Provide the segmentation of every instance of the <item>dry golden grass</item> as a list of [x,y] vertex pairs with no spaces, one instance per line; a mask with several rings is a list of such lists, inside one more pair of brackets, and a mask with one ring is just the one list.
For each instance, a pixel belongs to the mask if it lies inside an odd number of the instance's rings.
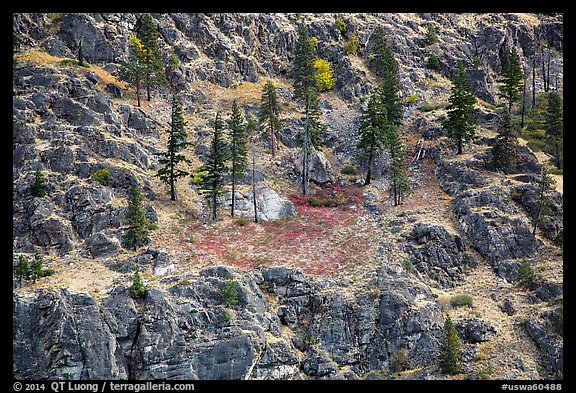
[[[34,49],[31,49],[17,54],[16,57],[19,62],[30,62],[36,65],[42,65],[54,67],[61,67],[63,63],[61,62],[73,64],[78,60],[68,58],[53,56],[45,52]],[[121,89],[125,90],[129,87],[127,83],[118,79],[106,71],[101,67],[93,65],[87,67],[83,67],[76,64],[71,66],[76,67],[78,73],[83,74],[91,71],[98,75],[103,83],[100,84],[104,85],[111,83],[118,85]]]

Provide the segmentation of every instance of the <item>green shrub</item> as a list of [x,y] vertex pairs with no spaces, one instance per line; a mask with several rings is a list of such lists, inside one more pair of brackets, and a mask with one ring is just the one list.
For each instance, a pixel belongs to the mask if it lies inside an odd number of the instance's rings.
[[340,18],[336,18],[334,25],[334,27],[340,31],[342,33],[344,33],[347,29],[347,24]]
[[559,175],[563,175],[563,168],[559,169],[555,167],[551,167],[548,171],[549,174]]
[[521,286],[528,286],[535,282],[536,275],[533,268],[527,258],[525,257],[522,261],[520,265],[519,272],[519,282]]
[[360,42],[356,34],[355,34],[344,44],[343,49],[349,54],[356,54],[360,46]]
[[460,294],[459,295],[455,295],[450,298],[450,303],[452,307],[465,306],[471,307],[473,303],[473,299],[470,295]]
[[248,218],[244,216],[241,216],[236,219],[235,223],[240,226],[244,226],[248,224],[249,223],[249,219]]
[[427,27],[426,39],[426,43],[430,45],[435,43],[438,42],[439,38],[434,25],[430,23]]
[[409,258],[405,258],[402,263],[404,268],[408,273],[412,273],[414,269],[413,265],[410,259]]
[[133,284],[129,287],[129,291],[132,297],[136,299],[139,299],[144,297],[148,291],[149,290],[145,287],[140,275],[138,266],[136,266],[134,275]]
[[419,97],[417,93],[413,93],[408,96],[406,101],[408,105],[409,104],[412,104],[417,102]]
[[50,276],[54,274],[55,274],[55,270],[50,268],[46,268],[48,269],[42,269],[39,273],[39,277],[45,277]]
[[67,14],[63,13],[49,13],[47,14],[48,18],[53,20],[56,19],[60,19],[62,18]]
[[111,176],[109,171],[106,167],[95,172],[92,177],[95,181],[99,182],[102,185],[107,186],[110,184],[111,180]]
[[330,198],[326,199],[321,199],[317,197],[313,196],[307,196],[308,201],[311,206],[318,207],[325,207],[336,206],[337,202],[333,199]]
[[346,165],[341,169],[341,173],[345,175],[357,175],[357,170],[354,166],[350,165]]
[[523,194],[519,191],[515,189],[511,189],[510,192],[509,197],[511,201],[520,202],[521,202]]
[[[81,67],[80,63],[76,60],[72,59],[64,59],[59,62],[58,65],[62,67],[67,67],[71,66],[76,67]],[[84,61],[83,65],[82,66],[86,68],[90,68],[90,64]]]
[[39,167],[38,169],[37,167],[35,174],[35,179],[31,189],[33,195],[38,197],[42,197],[46,195],[46,188],[45,179],[43,174]]
[[431,54],[428,59],[427,64],[427,68],[433,70],[438,70],[440,67],[439,59],[435,53],[431,53]]
[[316,336],[310,336],[306,341],[306,343],[310,346],[314,346],[318,344]]
[[480,68],[482,64],[481,60],[479,56],[475,56],[473,60],[472,64],[475,69],[479,69]]
[[231,274],[227,274],[226,278],[227,280],[223,287],[221,289],[221,296],[222,302],[226,307],[231,308],[235,308],[238,304],[238,300],[236,282]]
[[555,311],[553,315],[553,326],[555,331],[561,336],[563,336],[563,305],[560,305]]

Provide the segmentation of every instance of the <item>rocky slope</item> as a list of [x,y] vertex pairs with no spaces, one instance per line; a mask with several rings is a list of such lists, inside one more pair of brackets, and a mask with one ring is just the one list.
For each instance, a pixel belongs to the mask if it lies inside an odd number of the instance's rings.
[[[563,341],[554,329],[555,311],[563,289],[562,250],[553,241],[563,226],[562,193],[556,195],[555,210],[535,236],[527,214],[534,205],[535,176],[543,163],[528,147],[519,147],[523,165],[511,176],[492,171],[487,159],[495,131],[493,104],[498,103],[498,76],[511,46],[516,45],[526,65],[544,43],[550,52],[556,87],[562,87],[562,16],[515,14],[152,14],[160,33],[160,47],[166,59],[175,54],[180,65],[168,69],[168,78],[184,105],[189,132],[194,145],[186,154],[198,166],[203,158],[214,112],[229,110],[232,100],[237,98],[246,114],[255,115],[265,80],[274,80],[285,108],[280,153],[272,160],[265,137],[257,145],[260,209],[273,222],[241,228],[228,217],[207,230],[202,224],[205,207],[190,178],[177,183],[178,200],[173,203],[155,175],[170,115],[169,92],[163,87],[139,108],[133,90],[114,76],[117,63],[127,55],[128,41],[137,28],[141,14],[13,14],[18,80],[13,89],[13,264],[38,250],[57,273],[13,290],[13,373],[16,378],[31,379],[443,379],[437,368],[438,346],[445,314],[453,316],[465,345],[465,374],[455,378],[556,379],[563,378]],[[410,166],[416,192],[400,207],[391,207],[386,187],[387,155],[379,156],[376,182],[353,197],[345,209],[308,210],[290,196],[298,192],[296,133],[301,109],[291,96],[290,71],[299,19],[319,41],[318,54],[332,64],[337,80],[335,88],[322,96],[325,148],[316,156],[315,181],[340,180],[351,190],[356,177],[340,175],[340,168],[349,164],[361,167],[355,144],[362,100],[378,82],[367,47],[374,26],[382,23],[389,35],[401,70],[404,98],[414,93],[417,101],[406,104],[403,137],[410,152],[415,154],[418,139],[427,154]],[[457,157],[440,127],[453,67],[461,58],[470,64],[477,57],[482,66],[469,69],[481,109],[480,142]],[[121,245],[128,188],[135,180],[142,186],[148,217],[157,227],[146,246],[134,253]],[[127,293],[136,264],[141,268],[150,291],[143,300],[135,300]],[[518,287],[519,267],[525,257],[538,272],[538,279],[531,288]],[[46,174],[47,197],[34,197],[29,190],[38,167]],[[231,276],[236,282],[239,305],[228,307],[221,294]],[[447,298],[464,293],[475,299],[472,308],[450,306]],[[109,169],[112,181],[106,187],[91,177],[101,168]],[[437,27],[439,43],[426,45],[425,34],[429,23]],[[357,54],[347,54],[342,46],[355,35],[361,43]],[[80,40],[89,68],[73,64]],[[425,67],[431,51],[441,59],[438,73]],[[284,248],[265,242],[275,234],[288,245]],[[347,22],[345,33],[335,27],[336,17]],[[542,92],[539,67],[535,87]],[[246,197],[246,215],[251,216],[250,199]]]

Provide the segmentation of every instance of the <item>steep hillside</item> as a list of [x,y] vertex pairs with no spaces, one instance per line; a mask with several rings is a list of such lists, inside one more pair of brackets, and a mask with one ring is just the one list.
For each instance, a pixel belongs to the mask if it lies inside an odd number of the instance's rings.
[[[550,156],[520,137],[517,149],[520,158],[515,171],[505,174],[491,165],[491,147],[497,134],[500,76],[511,48],[516,46],[527,75],[528,96],[543,97],[545,90],[563,91],[563,15],[504,14],[153,14],[169,84],[153,88],[150,102],[144,95],[138,108],[135,88],[118,78],[118,66],[129,54],[129,39],[137,33],[142,14],[95,13],[91,14],[14,14],[13,163],[13,375],[20,379],[563,379],[562,303],[563,299],[563,200],[562,171],[555,172],[556,190],[545,219],[535,232],[529,215],[537,209],[537,182],[541,167],[549,167]],[[257,117],[264,85],[269,80],[277,87],[282,109],[279,151],[272,157],[268,135],[257,135],[253,148],[259,223],[253,222],[252,176],[249,171],[238,186],[238,215],[230,217],[230,191],[219,199],[219,220],[209,221],[207,204],[191,175],[177,181],[175,202],[157,175],[159,153],[166,150],[173,92],[182,102],[190,146],[182,151],[192,174],[206,159],[216,111],[228,120],[234,99],[246,117]],[[389,155],[383,150],[374,163],[374,182],[363,186],[367,160],[357,151],[358,129],[365,100],[382,79],[374,69],[370,43],[375,26],[384,26],[398,63],[402,85],[403,121],[399,131],[410,161],[409,173],[414,192],[396,207],[389,192]],[[298,133],[304,109],[294,98],[291,72],[299,22],[318,40],[317,55],[331,63],[337,84],[321,95],[322,147],[314,156],[310,194],[333,204],[321,207],[301,195]],[[457,154],[441,123],[446,117],[452,75],[459,59],[465,62],[480,112],[477,143],[466,144],[463,154]],[[139,183],[152,229],[145,245],[134,250],[123,244],[129,187]],[[463,373],[444,376],[437,366],[445,316],[453,319],[463,344]],[[54,274],[21,283],[16,273],[21,256],[32,260],[36,252]],[[129,292],[137,267],[149,292],[137,300]],[[46,196],[36,196],[31,191],[38,169],[44,175]],[[93,177],[98,170],[108,169],[111,181],[104,185]],[[431,52],[439,56],[438,70],[427,67]],[[536,275],[530,283],[524,284],[526,263]],[[437,42],[427,40],[429,25],[438,33]],[[86,66],[77,64],[80,42]],[[358,51],[344,49],[357,37]],[[538,135],[526,126],[522,137]],[[230,287],[238,304],[229,301]]]

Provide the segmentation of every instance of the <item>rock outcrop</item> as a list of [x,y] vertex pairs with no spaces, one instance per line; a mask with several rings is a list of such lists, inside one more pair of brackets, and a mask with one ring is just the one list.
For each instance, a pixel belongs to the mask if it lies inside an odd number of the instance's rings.
[[[401,348],[407,348],[411,365],[415,367],[428,365],[435,361],[442,324],[441,312],[433,301],[415,310],[413,302],[430,295],[429,290],[405,275],[382,269],[370,284],[375,290],[369,291],[325,280],[317,281],[305,276],[299,269],[271,268],[255,274],[221,266],[204,269],[197,275],[161,279],[167,290],[150,289],[143,300],[134,300],[125,286],[114,287],[100,301],[85,293],[73,293],[66,289],[15,293],[13,300],[13,328],[14,374],[16,378],[39,379],[277,379],[310,377],[356,379],[368,372],[389,366],[391,357]],[[239,304],[234,308],[223,301],[223,288],[232,277]],[[276,310],[269,298],[274,298],[279,306]],[[350,367],[350,371],[344,372],[342,367]],[[292,334],[281,333],[288,328]]]
[[[403,101],[412,92],[418,103],[446,96],[456,62],[465,59],[475,95],[485,102],[480,118],[486,129],[494,129],[495,115],[486,107],[501,104],[496,85],[512,45],[517,47],[524,65],[548,55],[556,82],[562,87],[563,16],[545,14],[292,14],[152,13],[169,88],[160,86],[153,92],[158,99],[136,108],[132,91],[116,78],[120,62],[128,58],[131,37],[139,30],[142,13],[14,13],[13,20],[15,59],[13,95],[13,264],[19,255],[40,251],[62,265],[71,257],[91,258],[117,275],[132,273],[138,265],[152,284],[144,299],[133,299],[123,281],[116,281],[99,291],[78,292],[62,287],[56,278],[28,288],[15,288],[13,295],[13,374],[16,379],[373,379],[387,375],[402,354],[405,367],[418,370],[412,377],[434,378],[445,310],[439,309],[436,292],[458,287],[478,264],[488,263],[497,279],[509,284],[519,280],[520,259],[527,258],[534,266],[539,252],[563,233],[562,195],[555,195],[551,212],[534,236],[528,216],[535,208],[535,177],[541,166],[530,148],[518,145],[520,157],[514,176],[496,183],[488,149],[459,159],[442,141],[430,149],[440,190],[448,196],[453,222],[433,222],[412,216],[431,212],[437,205],[414,212],[397,212],[396,220],[381,219],[376,263],[352,278],[320,278],[270,261],[251,271],[222,266],[193,268],[150,240],[140,251],[130,252],[122,247],[127,193],[133,182],[140,185],[149,222],[161,226],[163,218],[185,216],[178,226],[195,215],[194,186],[180,182],[190,194],[179,212],[159,196],[153,175],[158,169],[159,143],[170,120],[168,99],[174,90],[195,125],[188,130],[196,146],[189,153],[195,161],[205,159],[207,133],[215,111],[228,110],[232,97],[248,92],[249,98],[242,105],[249,117],[257,114],[256,94],[250,91],[269,78],[277,83],[282,106],[288,113],[278,134],[281,152],[291,151],[257,170],[256,203],[260,220],[275,220],[296,214],[295,206],[285,198],[286,183],[299,179],[298,142],[302,110],[289,89],[298,25],[304,22],[317,42],[317,56],[330,62],[336,77],[335,87],[320,100],[323,151],[312,152],[309,179],[318,185],[336,182],[338,165],[366,166],[356,147],[362,104],[382,78],[374,70],[371,45],[375,26],[384,26],[400,68]],[[544,316],[531,313],[525,326],[555,378],[563,378],[563,343]],[[548,277],[526,295],[499,299],[503,318],[526,316],[526,299],[536,308],[559,299],[564,286]],[[498,340],[500,331],[486,320],[462,319],[457,326],[464,341],[467,365],[474,363],[478,344]],[[432,145],[447,134],[438,124],[443,114],[416,113],[418,106],[408,103],[403,113]],[[238,215],[254,217],[252,197],[243,178],[236,199]],[[374,160],[375,187],[385,187],[390,158],[384,149]],[[38,168],[44,176],[47,196],[37,197],[30,191]],[[371,204],[352,206],[388,218],[377,206],[385,198],[368,193]],[[424,39],[428,25],[437,27],[439,42],[431,44]],[[232,281],[238,305],[227,304],[223,294]],[[439,57],[439,70],[429,70],[424,64],[432,51]],[[108,169],[111,180],[104,184],[92,177],[100,169]],[[412,264],[414,272],[401,265],[396,250]],[[89,67],[82,67],[75,62],[80,48]],[[540,63],[534,72],[539,86],[543,68]],[[221,205],[229,208],[230,192],[221,198]],[[346,49],[357,38],[355,54]],[[494,138],[482,137],[480,143],[491,144]],[[340,18],[347,28],[337,27]],[[410,129],[402,137],[412,138]]]

